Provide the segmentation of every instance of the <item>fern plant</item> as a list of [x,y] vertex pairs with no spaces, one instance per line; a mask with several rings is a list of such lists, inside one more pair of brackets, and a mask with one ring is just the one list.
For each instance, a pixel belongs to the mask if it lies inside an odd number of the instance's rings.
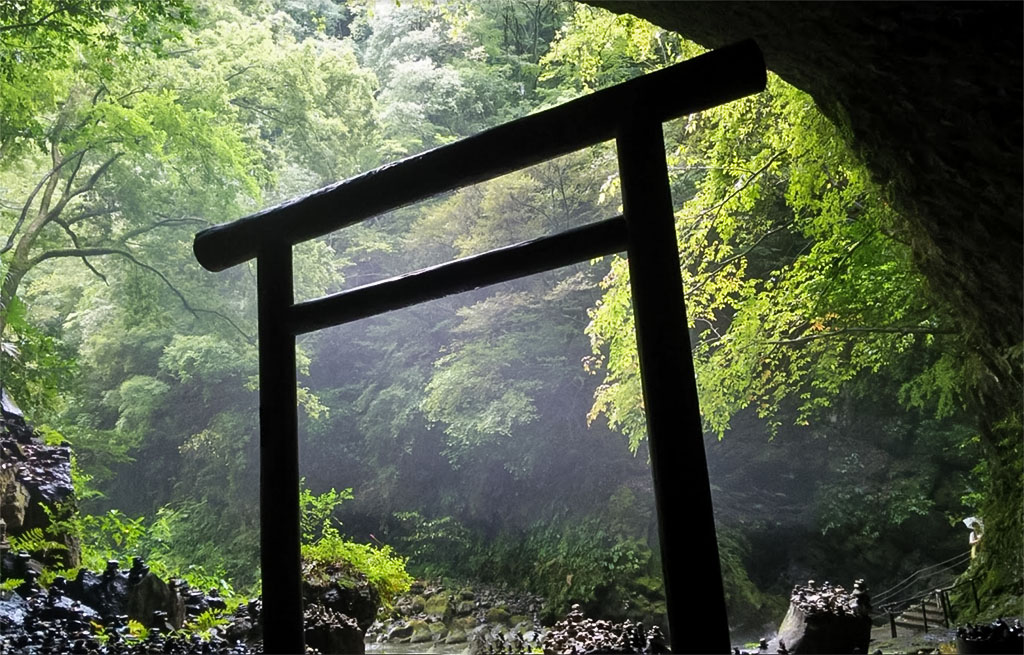
[[142,641],[146,640],[149,635],[149,630],[140,622],[134,619],[131,619],[127,622],[128,634],[130,638]]
[[224,616],[222,612],[211,609],[208,609],[199,615],[187,626],[193,629],[206,639],[210,639],[212,630],[227,625],[229,622],[228,618]]
[[25,580],[18,578],[8,578],[0,581],[0,595],[5,597],[23,583]]
[[49,539],[44,533],[41,528],[33,528],[19,535],[14,535],[9,538],[12,551],[16,552],[23,550],[35,554],[40,554],[44,557],[52,551],[66,551],[67,547],[65,544]]

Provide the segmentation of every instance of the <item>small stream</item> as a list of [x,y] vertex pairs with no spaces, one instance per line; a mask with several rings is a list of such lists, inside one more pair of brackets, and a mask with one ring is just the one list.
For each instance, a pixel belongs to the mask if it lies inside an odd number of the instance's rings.
[[469,652],[469,643],[447,645],[442,643],[436,644],[428,644],[424,643],[414,644],[384,643],[366,642],[366,654],[399,654],[403,655],[425,653],[431,655],[455,655]]

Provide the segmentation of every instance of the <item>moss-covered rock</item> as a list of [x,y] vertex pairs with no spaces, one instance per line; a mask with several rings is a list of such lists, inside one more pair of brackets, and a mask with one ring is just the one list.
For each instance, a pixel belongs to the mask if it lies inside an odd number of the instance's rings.
[[412,643],[421,643],[432,642],[434,633],[431,630],[430,625],[424,621],[416,620],[411,620],[408,625],[412,628],[412,633],[409,642]]
[[432,639],[444,639],[449,631],[445,624],[441,622],[435,622],[433,623],[429,623],[428,626],[432,635]]
[[467,642],[467,633],[462,629],[458,627],[454,627],[447,635],[444,642],[446,644],[459,644]]
[[423,610],[428,615],[437,617],[447,622],[455,613],[451,599],[447,594],[435,594],[426,600]]
[[473,613],[475,606],[474,602],[467,600],[463,600],[458,603],[455,614],[458,616],[467,616]]
[[508,610],[503,606],[498,606],[487,610],[485,617],[485,622],[494,625],[510,625],[511,616]]

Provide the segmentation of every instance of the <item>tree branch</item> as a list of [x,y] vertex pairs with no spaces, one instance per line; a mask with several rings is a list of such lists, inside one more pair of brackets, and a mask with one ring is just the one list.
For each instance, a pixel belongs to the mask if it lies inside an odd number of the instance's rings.
[[72,199],[93,189],[96,183],[106,170],[111,165],[125,153],[117,153],[104,163],[93,173],[85,184],[69,194],[64,194],[53,209],[47,212],[45,221],[48,222],[56,219]]
[[794,221],[792,220],[786,223],[766,232],[748,247],[742,251],[720,261],[715,269],[705,274],[705,277],[696,285],[689,290],[691,293],[699,290],[718,273],[731,263],[747,255],[762,242],[768,237],[793,225]]
[[66,196],[70,191],[71,187],[81,168],[84,159],[85,151],[78,152],[76,159],[76,163],[74,168],[69,175],[66,182],[64,190],[62,195]]
[[744,180],[740,186],[736,188],[723,199],[717,203],[700,211],[691,218],[695,223],[704,222],[701,220],[713,212],[716,218],[720,214],[722,209],[727,203],[738,195],[757,178],[761,176],[778,157],[787,152],[786,147],[772,154],[766,162],[756,171]]
[[852,256],[854,252],[871,239],[878,231],[877,229],[872,231],[855,243],[837,260],[833,262],[827,275],[828,281],[824,289],[818,295],[813,312],[817,313],[826,296],[832,289],[838,279],[839,268]]
[[0,254],[5,253],[13,247],[16,235],[24,223],[26,219],[35,197],[47,182],[49,178],[59,172],[60,169],[80,155],[84,155],[87,150],[81,150],[66,158],[48,171],[37,184],[29,196],[22,208],[21,213],[4,246],[0,248]]
[[83,212],[76,215],[65,220],[68,225],[73,225],[89,218],[111,213],[118,211],[118,207],[104,207]]
[[233,98],[229,102],[234,105],[261,115],[270,120],[276,123],[284,124],[284,120],[274,115],[268,110],[259,106],[249,104],[241,99],[237,98]]
[[[76,249],[82,250],[78,237],[67,223],[56,218],[54,222],[58,224],[65,232],[68,235]],[[107,280],[106,276],[99,272],[91,263],[86,256],[82,256],[81,259],[85,266],[105,283],[107,285]]]
[[84,248],[56,249],[42,253],[29,261],[25,269],[28,270],[46,260],[59,258],[115,255],[123,257],[135,265],[151,272],[161,279],[164,283],[178,298],[185,309],[195,317],[199,319],[199,314],[207,314],[215,316],[225,321],[250,344],[256,344],[255,338],[244,331],[229,317],[219,311],[193,307],[182,292],[176,288],[164,274],[157,269],[140,261],[127,251],[115,248],[103,247],[86,247]]
[[0,33],[11,31],[29,29],[39,27],[45,24],[47,20],[60,13],[61,9],[54,9],[54,10],[44,15],[34,22],[6,25],[0,25]]
[[71,193],[67,200],[92,190],[99,179],[112,164],[125,153],[120,152],[115,154],[103,163],[100,166],[89,178],[85,184]]
[[246,72],[255,66],[251,64],[242,67],[238,70],[226,76],[223,80],[225,82],[229,81],[234,78]]
[[140,227],[130,231],[119,237],[119,240],[122,244],[130,239],[158,228],[176,225],[190,224],[209,225],[208,221],[202,219],[185,217],[179,218],[167,218],[145,226]]

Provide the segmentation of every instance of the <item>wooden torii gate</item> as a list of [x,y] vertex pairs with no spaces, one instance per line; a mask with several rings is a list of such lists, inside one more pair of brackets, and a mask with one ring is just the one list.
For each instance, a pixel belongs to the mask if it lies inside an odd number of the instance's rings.
[[[688,332],[661,123],[758,92],[766,86],[766,70],[759,47],[750,39],[359,175],[233,222],[200,231],[193,242],[196,258],[207,270],[218,271],[257,258],[260,413],[260,496],[264,650],[268,653],[301,653],[304,649],[300,562],[299,485],[295,355],[295,336],[422,302],[623,251],[628,260],[668,613],[672,652],[728,653],[730,643],[709,482]],[[430,196],[487,180],[612,138],[616,141],[624,214],[548,237],[521,243],[309,301],[293,302],[292,246]]]

